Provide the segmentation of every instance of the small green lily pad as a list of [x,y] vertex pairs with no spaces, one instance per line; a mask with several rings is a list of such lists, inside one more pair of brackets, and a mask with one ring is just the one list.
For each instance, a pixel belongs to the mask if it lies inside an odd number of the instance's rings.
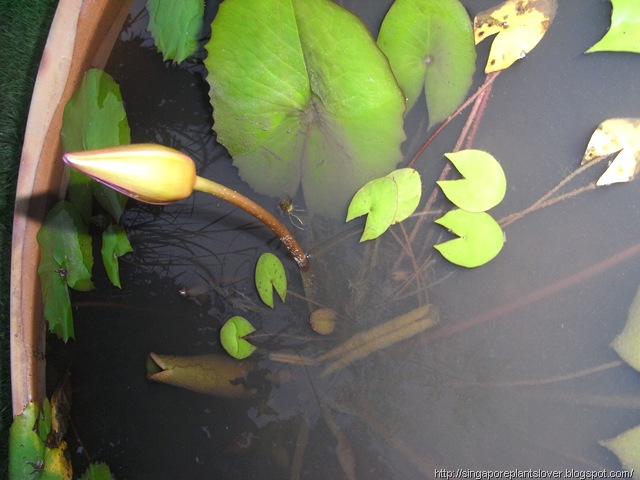
[[480,150],[468,150],[445,154],[464,178],[457,180],[437,181],[439,185],[448,199],[460,208],[472,212],[483,212],[495,206],[503,199],[506,192],[506,179],[503,169],[494,157],[488,153]]
[[636,370],[640,371],[640,287],[639,287],[630,306],[626,323],[622,331],[612,342],[611,346],[621,358]]
[[243,337],[252,333],[256,330],[250,322],[243,317],[239,316],[233,316],[227,320],[220,331],[220,338],[223,348],[234,358],[241,360],[251,355],[256,347],[248,342]]
[[404,168],[393,171],[385,177],[391,178],[396,183],[397,189],[397,207],[392,224],[398,223],[404,220],[414,213],[420,201],[421,195],[421,179],[419,173],[415,170],[411,168]]
[[463,210],[451,210],[442,217],[434,221],[447,228],[453,233],[461,237],[434,246],[446,259],[455,264],[469,268],[475,268],[488,262],[496,256],[502,248],[504,241],[504,236],[501,227],[489,214],[482,212],[470,212]]
[[112,284],[120,289],[121,286],[119,272],[119,267],[118,258],[133,251],[133,250],[123,227],[111,224],[103,233],[102,238],[102,245],[101,254],[104,265],[109,278]]
[[256,265],[255,276],[255,282],[258,293],[263,302],[270,307],[274,309],[273,294],[273,289],[275,289],[284,304],[287,291],[287,284],[286,273],[282,264],[278,257],[273,254],[266,252],[261,255]]
[[367,218],[362,236],[361,235],[360,242],[377,238],[391,226],[396,216],[398,200],[398,188],[396,182],[391,178],[387,176],[374,179],[368,182],[361,188],[357,191],[349,205],[346,222],[366,214]]

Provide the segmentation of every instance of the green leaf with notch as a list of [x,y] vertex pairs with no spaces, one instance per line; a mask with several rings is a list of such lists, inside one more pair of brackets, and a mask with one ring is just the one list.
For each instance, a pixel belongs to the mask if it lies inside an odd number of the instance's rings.
[[392,224],[398,223],[404,220],[414,213],[420,201],[421,195],[421,179],[419,173],[415,170],[411,168],[402,168],[389,173],[386,177],[391,179],[395,182],[397,189],[397,196],[396,200],[397,208],[393,219]]
[[360,242],[377,238],[383,233],[392,225],[396,215],[398,200],[398,188],[396,183],[392,178],[386,177],[377,178],[368,182],[356,192],[349,206],[347,215],[346,222],[366,214],[367,217],[363,233],[360,239]]
[[503,199],[506,192],[506,179],[503,169],[494,157],[487,152],[471,149],[445,154],[464,178],[457,180],[438,181],[437,183],[450,201],[460,208],[472,212],[482,212],[488,210],[498,204]]
[[212,37],[207,46],[208,56],[205,61],[218,140],[227,147],[242,178],[260,193],[280,197],[284,193],[294,195],[298,188],[302,188],[306,206],[310,212],[336,218],[342,217],[353,194],[363,184],[392,170],[402,158],[400,146],[405,137],[403,128],[404,98],[386,59],[361,21],[351,13],[329,0],[263,0],[249,4],[242,0],[224,0],[212,24]]
[[470,212],[463,210],[451,210],[442,217],[434,221],[460,237],[434,246],[446,259],[455,264],[469,268],[474,268],[482,265],[493,259],[501,251],[504,241],[504,236],[501,227],[489,214],[482,212]]
[[475,69],[476,53],[472,25],[466,10],[459,0],[395,0],[388,12],[380,28],[377,43],[388,59],[398,82],[407,99],[407,110],[414,105],[423,89],[429,113],[429,123],[432,125],[446,119],[463,101],[472,82]]
[[286,273],[283,265],[279,258],[273,254],[266,252],[261,255],[256,265],[255,276],[255,283],[260,297],[265,304],[274,309],[273,293],[274,288],[284,303],[287,291],[287,284]]
[[162,0],[147,0],[146,7],[149,13],[149,19],[148,30],[153,36],[156,47],[162,54],[164,60],[171,60],[179,63],[195,53],[198,46],[198,38],[202,29],[204,10],[204,2],[200,0],[185,0],[170,2]]
[[611,18],[611,24],[609,29],[603,38],[586,51],[586,53],[605,51],[625,51],[629,52],[640,53],[640,3],[636,0],[611,0],[613,8]]
[[41,280],[45,317],[49,323],[49,329],[65,341],[73,337],[73,322],[67,286],[77,290],[86,291],[92,289],[91,272],[93,261],[91,246],[91,238],[85,225],[79,213],[71,203],[62,200],[51,209],[37,235],[41,256],[38,271]]
[[256,331],[251,323],[243,317],[239,316],[233,316],[227,320],[220,331],[220,337],[223,348],[233,357],[241,360],[251,355],[256,347],[242,338]]
[[118,225],[111,225],[103,232],[102,239],[102,245],[101,254],[104,265],[109,278],[112,284],[120,289],[121,286],[119,272],[119,267],[118,258],[133,251],[133,250],[125,232],[124,228]]

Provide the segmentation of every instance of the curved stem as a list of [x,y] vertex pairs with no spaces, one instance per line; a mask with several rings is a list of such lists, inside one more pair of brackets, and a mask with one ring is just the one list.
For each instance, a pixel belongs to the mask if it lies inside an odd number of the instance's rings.
[[254,201],[237,192],[222,185],[197,175],[194,190],[201,191],[216,196],[244,210],[259,220],[274,232],[289,251],[300,268],[304,272],[309,270],[309,259],[306,253],[291,233],[276,217]]

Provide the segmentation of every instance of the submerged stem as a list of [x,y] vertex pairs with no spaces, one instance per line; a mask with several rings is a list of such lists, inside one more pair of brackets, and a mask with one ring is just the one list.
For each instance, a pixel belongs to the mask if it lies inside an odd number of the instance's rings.
[[193,189],[213,195],[227,201],[236,206],[244,210],[259,220],[274,232],[289,251],[303,273],[303,281],[307,280],[305,274],[309,268],[309,261],[308,256],[292,234],[275,216],[254,201],[235,191],[220,184],[199,176],[198,175]]

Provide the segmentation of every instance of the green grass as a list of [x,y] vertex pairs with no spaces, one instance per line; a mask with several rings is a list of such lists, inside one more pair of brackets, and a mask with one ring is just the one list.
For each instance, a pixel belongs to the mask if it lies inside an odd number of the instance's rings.
[[11,232],[16,181],[24,132],[29,105],[39,62],[55,8],[58,0],[0,0],[0,286],[0,398],[0,478],[7,478],[7,437],[11,419],[11,400],[9,358],[9,283]]

